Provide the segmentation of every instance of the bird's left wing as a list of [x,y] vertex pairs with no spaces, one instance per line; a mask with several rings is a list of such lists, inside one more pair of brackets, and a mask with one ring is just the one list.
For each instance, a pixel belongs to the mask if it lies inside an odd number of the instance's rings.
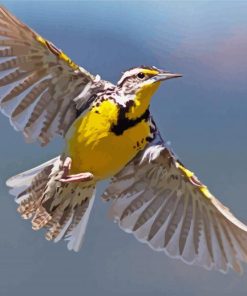
[[247,226],[235,218],[225,206],[221,204],[197,178],[194,174],[185,167],[174,155],[157,134],[155,139],[152,143],[113,178],[111,183],[103,195],[103,199],[113,201],[109,214],[118,222],[120,227],[127,232],[133,233],[139,241],[147,243],[155,250],[165,251],[169,256],[179,258],[190,264],[202,265],[208,269],[214,268],[224,272],[230,267],[241,273],[241,261],[247,261]]
[[64,135],[76,116],[77,109],[81,109],[82,105],[86,105],[90,95],[90,89],[96,78],[85,70],[77,65],[67,56],[50,42],[42,37],[20,21],[8,11],[4,8],[0,6],[0,87],[6,92],[3,96],[1,89],[0,110],[11,119],[10,121],[16,130],[22,131],[27,140],[30,142],[37,140],[43,145],[47,144],[55,134],[59,134]]

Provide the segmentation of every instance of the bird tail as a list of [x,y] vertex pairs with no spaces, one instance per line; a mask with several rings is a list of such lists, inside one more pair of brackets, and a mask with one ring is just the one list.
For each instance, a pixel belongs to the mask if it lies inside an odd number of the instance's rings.
[[15,201],[19,204],[18,211],[23,219],[31,219],[32,227],[35,231],[45,227],[47,231],[45,236],[47,240],[54,240],[55,243],[63,239],[68,240],[68,250],[79,251],[82,244],[89,217],[95,197],[95,182],[91,181],[80,183],[63,183],[59,181],[63,173],[63,158],[59,156],[39,166],[10,178],[6,183],[11,188],[10,193],[15,196]]

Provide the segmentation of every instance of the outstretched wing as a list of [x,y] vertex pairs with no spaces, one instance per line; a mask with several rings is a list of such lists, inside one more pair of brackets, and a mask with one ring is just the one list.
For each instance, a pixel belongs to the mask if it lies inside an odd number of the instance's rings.
[[0,108],[3,113],[9,117],[12,124],[16,130],[22,131],[29,142],[37,140],[43,145],[47,144],[56,133],[64,135],[76,116],[76,109],[84,105],[89,98],[90,89],[95,77],[88,72],[71,61],[62,51],[58,49],[50,42],[40,36],[27,26],[18,20],[4,8],[0,6],[0,86],[6,91],[5,85],[9,87],[0,100]]
[[181,163],[166,146],[158,134],[155,140],[120,172],[115,176],[103,196],[105,200],[113,199],[110,214],[118,222],[120,227],[127,232],[133,233],[138,240],[149,244],[153,249],[164,251],[172,257],[180,258],[187,263],[201,265],[209,269],[214,268],[226,273],[229,267],[241,273],[241,261],[247,261],[247,226],[235,218],[226,207],[219,202],[197,178],[194,174]]

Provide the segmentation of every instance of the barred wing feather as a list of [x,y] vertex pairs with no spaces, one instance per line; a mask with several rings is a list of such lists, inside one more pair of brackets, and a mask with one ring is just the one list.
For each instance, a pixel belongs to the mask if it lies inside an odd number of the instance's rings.
[[23,132],[26,139],[30,142],[37,140],[43,145],[47,144],[55,134],[59,134],[64,135],[76,116],[76,109],[78,96],[81,101],[79,105],[81,105],[88,99],[87,93],[95,77],[88,72],[71,61],[62,51],[58,49],[50,42],[46,40],[18,20],[9,12],[4,8],[0,6],[0,87],[8,86],[7,93],[4,94],[0,100],[0,109],[10,120],[15,129]]
[[109,213],[124,231],[133,233],[139,241],[147,243],[155,250],[165,251],[169,256],[179,258],[190,264],[201,265],[208,269],[215,269],[225,272],[231,267],[238,272],[242,272],[241,261],[247,261],[247,226],[234,217],[226,207],[219,202],[197,178],[194,174],[183,166],[161,140],[156,138],[155,142],[148,147],[115,176],[103,196],[105,200],[114,199]]

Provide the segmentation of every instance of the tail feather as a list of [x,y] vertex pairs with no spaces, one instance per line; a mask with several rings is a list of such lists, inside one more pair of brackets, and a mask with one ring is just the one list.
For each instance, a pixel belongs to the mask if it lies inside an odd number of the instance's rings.
[[[37,202],[35,198],[35,195],[31,194],[29,195],[27,194],[22,197],[24,197],[23,201],[22,201],[17,209],[17,210],[24,219],[30,219],[35,211],[37,207]],[[40,194],[42,194],[41,191]]]
[[60,157],[57,157],[41,165],[26,172],[17,175],[11,178],[6,182],[7,186],[12,187],[9,194],[16,196],[15,200],[19,205],[23,200],[27,203],[27,199],[31,198],[35,198],[35,196],[40,196],[41,192],[43,193],[45,187],[49,179],[49,176],[51,172],[53,167],[53,163],[58,162]]
[[46,209],[42,206],[40,205],[36,210],[36,211],[33,218],[31,222],[32,222],[32,229],[34,230],[38,230],[44,227],[52,218],[51,214],[48,213]]
[[[90,213],[94,202],[95,196],[95,189],[92,196],[87,204],[87,209],[85,206],[81,206],[79,210],[75,212],[73,221],[74,219],[73,227],[70,226],[71,229],[68,229],[68,233],[66,239],[67,240],[69,240],[68,247],[69,250],[79,251],[83,242],[83,240],[85,233]],[[79,218],[82,217],[82,219]]]
[[47,240],[52,240],[56,243],[62,239],[68,240],[68,249],[78,251],[82,244],[86,229],[89,217],[95,197],[95,183],[91,181],[84,183],[73,183],[65,184],[58,181],[62,174],[63,157],[57,157],[35,168],[11,178],[7,181],[7,185],[12,187],[9,192],[16,197],[15,201],[19,204],[18,211],[24,219],[31,219],[32,227],[35,231],[45,227],[47,231],[45,236]]
[[48,167],[53,166],[53,164],[60,158],[59,156],[57,157],[52,159],[38,166],[27,171],[21,173],[17,175],[10,178],[6,181],[6,185],[10,187],[19,187],[23,185],[27,186],[28,184],[29,186],[29,182],[32,181],[33,177],[39,173],[43,171],[43,169],[48,169]]

